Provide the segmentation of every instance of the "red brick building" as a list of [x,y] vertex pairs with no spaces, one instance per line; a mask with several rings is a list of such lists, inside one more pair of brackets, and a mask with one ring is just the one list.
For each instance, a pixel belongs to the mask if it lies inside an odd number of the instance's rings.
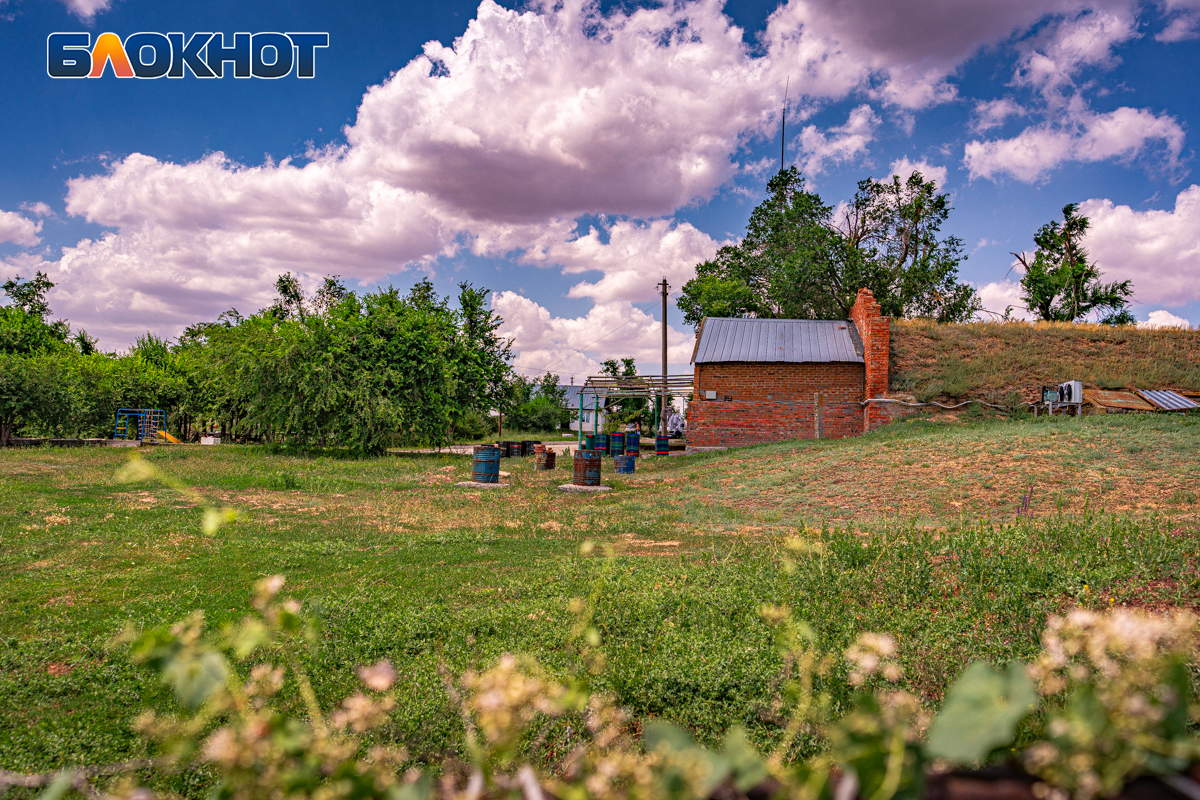
[[791,439],[832,438],[861,434],[886,422],[889,418],[882,404],[863,404],[867,397],[883,397],[888,387],[889,321],[882,313],[870,290],[860,289],[849,321],[706,318],[700,327],[693,355],[695,392],[688,408],[688,446],[734,446]]

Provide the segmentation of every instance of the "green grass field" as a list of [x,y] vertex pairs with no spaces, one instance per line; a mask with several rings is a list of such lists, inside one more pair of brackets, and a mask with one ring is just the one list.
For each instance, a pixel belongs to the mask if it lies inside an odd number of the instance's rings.
[[[129,723],[145,707],[170,708],[167,692],[109,642],[124,626],[172,622],[199,608],[215,626],[242,617],[257,578],[285,573],[288,589],[324,618],[324,638],[308,657],[319,695],[330,704],[354,689],[354,667],[387,657],[401,673],[405,697],[383,735],[406,745],[417,760],[457,750],[462,727],[437,675],[439,661],[458,672],[507,652],[529,653],[554,670],[574,668],[568,601],[599,588],[598,622],[609,667],[600,679],[640,720],[653,716],[679,720],[707,742],[739,722],[762,744],[778,733],[770,702],[781,668],[758,610],[765,603],[787,603],[835,650],[864,630],[889,631],[898,639],[909,685],[934,707],[949,680],[974,657],[1000,662],[1034,653],[1045,616],[1079,604],[1100,608],[1123,604],[1151,609],[1200,604],[1200,419],[1162,415],[1014,421],[964,417],[907,421],[858,439],[780,444],[668,459],[644,459],[634,476],[605,475],[615,490],[602,496],[567,496],[555,490],[569,472],[535,473],[531,459],[503,461],[513,488],[481,492],[452,485],[469,477],[469,457],[396,455],[369,460],[285,454],[248,446],[150,448],[139,453],[155,468],[240,513],[237,521],[206,537],[196,501],[155,481],[124,483],[117,478],[131,451],[112,449],[0,450],[0,768],[25,771],[116,761],[146,752]],[[579,555],[584,540],[613,544],[617,556]],[[197,795],[205,779],[195,774],[172,779],[183,794]],[[789,556],[782,544],[794,536],[812,543],[807,554]],[[1015,511],[1032,486],[1028,515]]]

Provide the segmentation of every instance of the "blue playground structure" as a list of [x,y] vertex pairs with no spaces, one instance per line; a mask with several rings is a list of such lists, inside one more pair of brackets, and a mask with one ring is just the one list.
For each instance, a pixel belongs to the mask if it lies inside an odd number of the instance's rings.
[[165,431],[165,412],[160,409],[123,409],[117,411],[114,429],[114,439],[123,440],[134,440],[150,442],[179,442]]

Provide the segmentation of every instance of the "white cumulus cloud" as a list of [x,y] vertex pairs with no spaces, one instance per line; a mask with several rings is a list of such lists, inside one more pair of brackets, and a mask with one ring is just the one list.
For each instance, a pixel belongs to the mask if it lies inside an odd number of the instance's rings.
[[1178,194],[1173,210],[1136,211],[1127,205],[1118,205],[1107,199],[1090,199],[1081,204],[1080,213],[1090,219],[1090,228],[1085,242],[1095,262],[1105,272],[1105,280],[1132,280],[1137,302],[1173,306],[1200,300],[1200,186],[1193,185]]
[[[653,368],[645,371],[656,373],[661,370],[661,323],[655,316],[626,302],[618,301],[597,303],[586,315],[574,318],[556,317],[545,307],[515,292],[503,291],[494,296],[492,308],[505,319],[499,332],[513,339],[513,350],[519,354],[514,365],[521,374],[537,376],[544,370],[558,374],[565,379],[574,375],[578,384],[584,376],[598,373],[602,360],[630,357]],[[668,361],[675,369],[686,368],[691,356],[694,340],[693,332],[677,330],[668,323]]]
[[60,0],[70,12],[81,19],[86,22],[91,22],[96,15],[108,10],[111,6],[112,0]]
[[1005,174],[1029,184],[1042,179],[1052,170],[1066,162],[1095,162],[1113,159],[1130,160],[1153,152],[1157,154],[1160,167],[1170,172],[1178,171],[1185,134],[1179,122],[1172,116],[1124,106],[1108,113],[1096,113],[1077,104],[1058,121],[1047,121],[1028,128],[1013,138],[987,141],[972,140],[965,146],[963,162],[972,178],[997,179]]
[[0,210],[0,243],[9,242],[26,247],[33,247],[41,242],[39,235],[43,222],[31,220],[16,212]]
[[870,142],[874,140],[876,131],[881,121],[869,105],[863,104],[851,110],[846,123],[829,129],[828,133],[821,131],[814,125],[805,126],[797,138],[803,157],[801,165],[803,173],[814,175],[824,172],[827,164],[835,165],[853,161],[867,154]]
[[1148,319],[1137,323],[1137,327],[1151,329],[1174,328],[1191,329],[1191,321],[1173,314],[1164,309],[1160,309],[1149,312]]
[[939,190],[944,190],[947,177],[947,170],[945,166],[933,165],[924,159],[912,161],[906,156],[892,162],[890,166],[891,172],[905,181],[915,172],[920,172],[925,179],[935,181]]

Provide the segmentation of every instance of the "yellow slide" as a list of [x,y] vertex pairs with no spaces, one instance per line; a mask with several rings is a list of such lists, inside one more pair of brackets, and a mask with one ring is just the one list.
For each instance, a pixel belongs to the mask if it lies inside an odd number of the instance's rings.
[[160,438],[165,438],[166,441],[177,444],[181,443],[178,439],[174,437],[170,434],[165,431],[159,431],[158,434]]

